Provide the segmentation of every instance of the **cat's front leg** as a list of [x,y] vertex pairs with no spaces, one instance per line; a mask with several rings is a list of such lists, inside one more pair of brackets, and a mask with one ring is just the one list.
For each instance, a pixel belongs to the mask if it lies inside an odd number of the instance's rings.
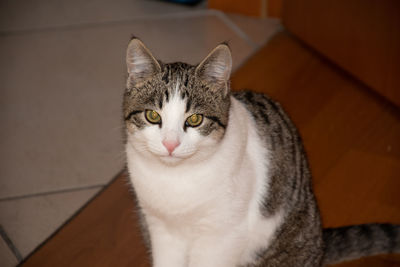
[[171,232],[161,221],[157,220],[148,220],[152,222],[148,225],[150,234],[153,265],[153,267],[186,267],[187,265],[186,260],[187,246],[183,239],[181,239],[178,235]]

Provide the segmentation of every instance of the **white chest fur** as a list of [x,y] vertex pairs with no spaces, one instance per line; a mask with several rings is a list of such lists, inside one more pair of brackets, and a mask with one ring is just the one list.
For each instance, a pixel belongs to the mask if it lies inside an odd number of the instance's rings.
[[[259,212],[259,204],[266,193],[268,182],[268,152],[258,136],[254,123],[248,111],[236,100],[232,98],[229,123],[225,135],[214,154],[206,160],[201,162],[184,162],[175,166],[168,166],[156,160],[152,161],[147,158],[143,158],[132,146],[129,141],[126,147],[128,163],[131,181],[137,194],[139,202],[148,221],[153,250],[155,265],[162,266],[235,266],[249,261],[256,249],[268,246],[268,241],[283,218],[280,213],[265,219]],[[181,253],[168,253],[170,259],[162,259],[165,254],[159,250],[172,250],[176,242],[176,249]],[[170,256],[176,254],[185,254],[185,256]]]

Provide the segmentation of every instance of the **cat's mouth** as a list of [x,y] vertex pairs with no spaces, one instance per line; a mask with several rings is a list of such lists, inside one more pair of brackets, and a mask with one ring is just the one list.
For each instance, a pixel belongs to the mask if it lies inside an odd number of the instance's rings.
[[187,150],[178,149],[170,153],[166,151],[160,151],[160,147],[154,147],[150,145],[149,145],[143,150],[149,152],[153,157],[157,158],[162,162],[168,164],[176,164],[183,161],[188,159],[197,154],[197,149],[193,150]]
[[180,156],[174,155],[164,155],[159,157],[161,161],[167,164],[176,164],[180,162],[186,158]]

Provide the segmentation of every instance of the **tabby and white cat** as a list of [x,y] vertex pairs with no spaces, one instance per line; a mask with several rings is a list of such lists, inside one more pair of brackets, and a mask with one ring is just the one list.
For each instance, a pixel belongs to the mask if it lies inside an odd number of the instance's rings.
[[[127,133],[126,153],[130,177],[137,199],[144,235],[151,249],[153,265],[157,267],[307,266],[318,266],[365,255],[400,251],[400,230],[398,226],[373,224],[322,230],[319,213],[311,185],[311,177],[301,140],[294,126],[280,106],[266,96],[248,91],[230,92],[229,83],[232,61],[229,47],[224,44],[219,45],[197,66],[180,63],[165,64],[155,59],[150,52],[139,39],[133,38],[128,46],[127,57],[128,77],[123,107]],[[377,244],[372,239],[381,239]]]

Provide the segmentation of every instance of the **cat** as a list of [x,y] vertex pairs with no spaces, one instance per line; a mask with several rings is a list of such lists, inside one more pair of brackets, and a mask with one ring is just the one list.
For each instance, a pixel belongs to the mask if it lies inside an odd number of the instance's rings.
[[311,176],[301,139],[294,125],[278,103],[263,94],[247,91],[231,92],[229,82],[232,65],[230,47],[224,43],[217,46],[202,62],[195,66],[183,63],[165,64],[155,58],[139,39],[133,38],[128,45],[126,62],[128,73],[123,109],[126,128],[126,145],[127,165],[133,190],[136,197],[143,233],[151,252],[152,264],[156,267],[201,267],[320,266],[369,255],[400,251],[400,227],[388,224],[369,224],[322,230],[320,215],[312,188]]

